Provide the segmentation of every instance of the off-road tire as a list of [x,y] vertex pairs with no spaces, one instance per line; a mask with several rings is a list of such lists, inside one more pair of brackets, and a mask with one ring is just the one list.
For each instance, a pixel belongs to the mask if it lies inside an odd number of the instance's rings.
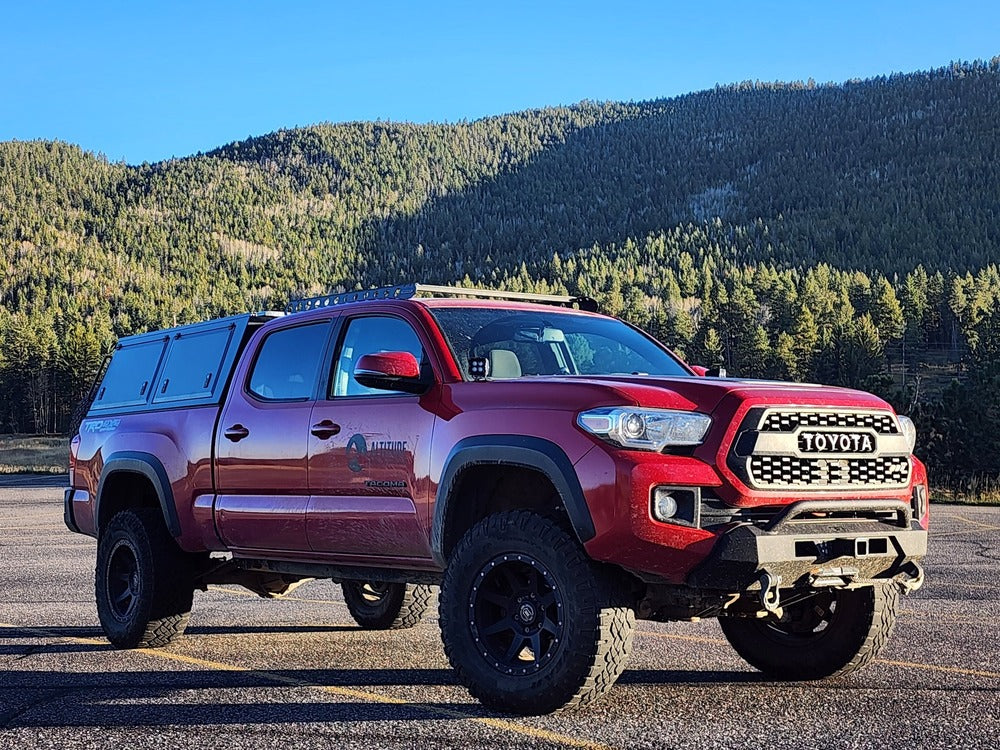
[[120,512],[112,518],[99,539],[95,575],[95,590],[98,614],[103,630],[111,643],[120,648],[163,647],[183,634],[190,617],[193,600],[194,556],[184,553],[169,535],[159,510],[140,508]]
[[[857,671],[875,659],[887,643],[894,628],[899,592],[895,584],[880,584],[855,590],[829,590],[787,609],[781,622],[739,618],[721,618],[720,625],[729,642],[744,660],[769,676],[779,680],[814,680],[844,675]],[[809,623],[816,623],[816,628],[809,632]]]
[[583,706],[606,694],[624,670],[632,647],[635,616],[624,579],[596,565],[558,522],[525,510],[490,515],[467,532],[455,549],[446,568],[438,604],[444,649],[461,682],[487,707],[517,714],[541,714]]
[[362,628],[374,630],[407,629],[417,625],[428,608],[432,592],[430,586],[424,585],[400,583],[383,583],[360,581],[344,581],[342,585],[343,597],[353,618]]

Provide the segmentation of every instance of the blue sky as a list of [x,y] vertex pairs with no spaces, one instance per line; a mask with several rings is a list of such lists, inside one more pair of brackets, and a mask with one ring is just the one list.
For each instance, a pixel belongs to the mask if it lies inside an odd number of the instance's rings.
[[640,100],[670,96],[746,79],[836,81],[939,67],[953,60],[987,59],[1000,54],[1000,3],[933,0],[842,2],[631,2],[627,0],[560,2],[394,2],[127,2],[5,1],[0,22],[0,139],[60,139],[129,163],[183,156],[284,127],[355,120],[453,121],[581,100]]

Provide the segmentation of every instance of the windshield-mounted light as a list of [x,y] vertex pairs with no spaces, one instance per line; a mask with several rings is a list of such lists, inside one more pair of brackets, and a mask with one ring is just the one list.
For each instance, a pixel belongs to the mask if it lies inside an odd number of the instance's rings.
[[900,415],[898,417],[903,434],[907,440],[910,453],[912,453],[915,447],[917,434],[914,422],[908,417]]
[[692,446],[701,444],[711,425],[711,418],[701,413],[637,407],[604,407],[579,413],[577,421],[581,428],[601,438],[625,448],[659,452],[668,447]]

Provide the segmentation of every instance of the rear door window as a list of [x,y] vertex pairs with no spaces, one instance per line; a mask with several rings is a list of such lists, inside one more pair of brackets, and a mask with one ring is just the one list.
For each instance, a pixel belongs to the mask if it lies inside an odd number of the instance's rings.
[[247,384],[247,390],[258,398],[277,401],[298,401],[311,399],[314,395],[321,365],[328,338],[329,324],[324,322],[277,330],[266,337],[259,351]]

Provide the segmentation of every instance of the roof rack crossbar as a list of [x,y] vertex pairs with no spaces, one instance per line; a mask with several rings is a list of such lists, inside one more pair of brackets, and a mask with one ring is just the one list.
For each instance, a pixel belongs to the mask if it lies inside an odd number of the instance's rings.
[[436,296],[449,296],[533,302],[569,307],[576,307],[582,310],[596,312],[598,308],[596,301],[588,297],[528,293],[409,283],[356,291],[336,293],[290,301],[284,310],[287,314],[362,301],[394,299],[409,299],[421,294]]
[[302,312],[315,309],[361,301],[389,299],[409,299],[417,293],[416,284],[407,284],[363,290],[328,294],[303,299],[293,300],[286,305],[285,312],[290,313]]

